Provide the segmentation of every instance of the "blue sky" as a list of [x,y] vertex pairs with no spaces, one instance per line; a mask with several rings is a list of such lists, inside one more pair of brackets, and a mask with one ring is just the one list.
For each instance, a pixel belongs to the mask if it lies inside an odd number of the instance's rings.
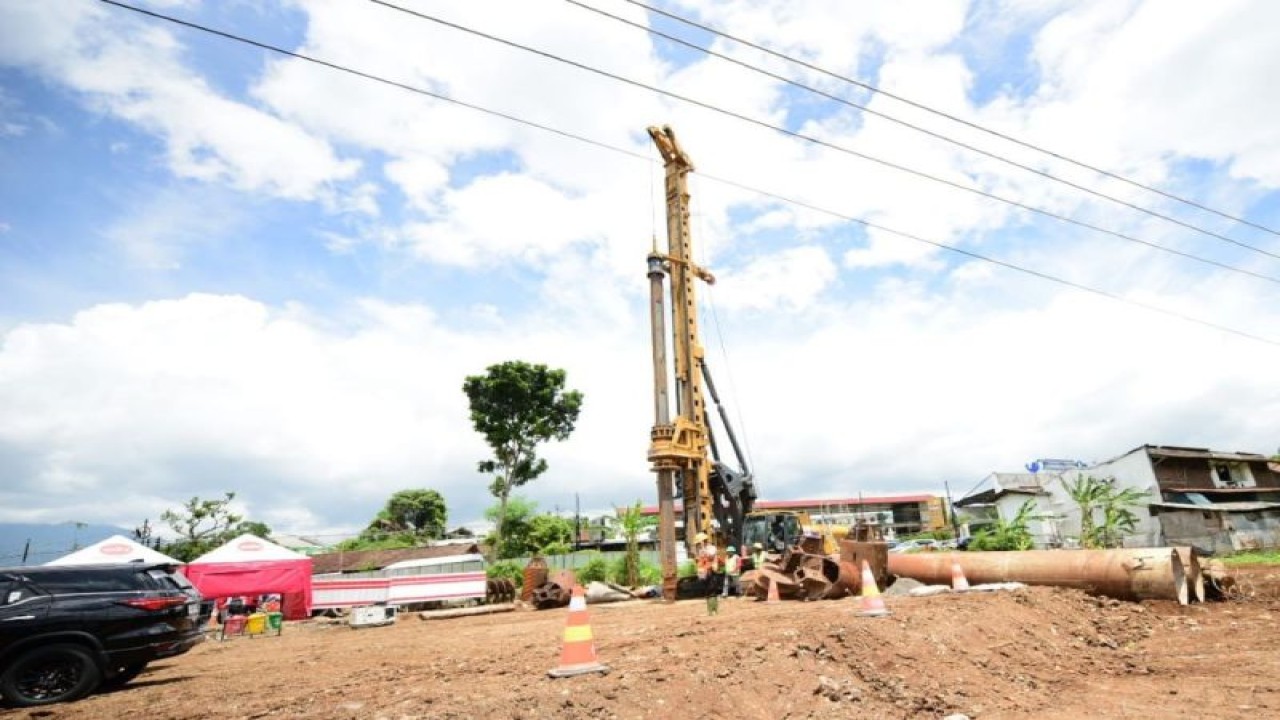
[[[1280,237],[1187,206],[657,16],[623,0],[591,0],[591,5],[1038,169],[1253,246],[1246,249],[1075,191],[557,0],[459,2],[405,0],[403,6],[985,192],[1232,267],[1217,267],[1046,218],[369,3],[159,0],[139,4],[613,146],[620,153],[87,0],[35,3],[0,1],[0,523],[83,520],[134,525],[193,496],[235,491],[244,513],[286,531],[334,535],[362,526],[394,490],[430,486],[445,494],[454,524],[479,519],[490,500],[474,464],[488,453],[467,420],[461,380],[497,361],[523,359],[563,367],[587,404],[573,438],[545,449],[552,469],[525,493],[546,509],[581,503],[592,510],[653,499],[645,451],[652,418],[644,257],[664,226],[661,169],[644,127],[671,123],[700,171],[692,180],[694,246],[720,282],[701,291],[707,353],[768,499],[956,489],[1038,457],[1110,458],[1144,442],[1275,453],[1280,412]],[[1262,92],[1280,56],[1271,32],[1278,10],[1267,2],[752,2],[666,2],[667,10],[978,124],[1270,228],[1280,227],[1280,100]],[[843,220],[854,217],[1095,289],[1128,304]]]

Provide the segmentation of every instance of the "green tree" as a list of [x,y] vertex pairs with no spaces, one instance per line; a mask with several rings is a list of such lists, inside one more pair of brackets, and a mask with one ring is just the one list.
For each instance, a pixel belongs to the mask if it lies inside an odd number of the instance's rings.
[[[530,531],[532,520],[536,516],[537,504],[521,496],[510,497],[504,510],[500,504],[495,504],[486,509],[485,518],[495,524],[495,530],[486,538],[486,542],[492,550],[493,559],[498,560],[527,556],[537,552],[530,539]],[[496,537],[498,519],[505,511],[507,537],[499,551]]]
[[365,532],[370,540],[379,539],[392,535],[406,535],[410,540],[419,542],[443,537],[447,519],[447,508],[444,498],[438,491],[431,489],[405,489],[393,493],[384,506],[370,523]]
[[485,375],[467,376],[462,388],[469,400],[471,421],[475,430],[482,434],[493,451],[493,458],[478,462],[478,472],[493,476],[489,490],[499,502],[493,545],[495,557],[509,557],[503,547],[504,537],[508,529],[507,504],[513,490],[537,478],[547,470],[547,462],[536,455],[538,445],[552,440],[565,441],[574,428],[582,403],[582,393],[565,389],[566,371],[520,361],[510,361],[488,367]]
[[393,493],[375,516],[357,537],[340,542],[337,548],[348,551],[394,549],[420,546],[429,540],[443,538],[447,520],[447,508],[444,498],[438,491],[431,489],[405,489]]
[[571,520],[552,514],[543,514],[532,517],[528,524],[528,533],[527,546],[537,553],[544,555],[560,555],[572,552],[573,524]]
[[1034,500],[1027,500],[1021,505],[1013,518],[1007,521],[998,519],[995,526],[978,531],[969,545],[969,550],[1030,550],[1035,544],[1029,529],[1029,524],[1036,507]]
[[225,532],[223,542],[245,534],[253,535],[260,538],[267,539],[270,537],[272,531],[268,525],[259,521],[250,521],[246,520],[238,523]]
[[230,505],[236,494],[228,491],[222,499],[209,500],[193,497],[177,510],[165,510],[160,517],[177,535],[177,539],[163,545],[162,551],[180,561],[188,562],[241,534],[249,533],[266,539],[272,531],[266,524],[254,521],[245,521],[244,517],[231,511]]

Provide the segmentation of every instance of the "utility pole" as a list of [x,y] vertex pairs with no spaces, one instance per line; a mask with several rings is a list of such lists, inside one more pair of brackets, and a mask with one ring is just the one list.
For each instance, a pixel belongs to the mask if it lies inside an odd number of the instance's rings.
[[960,538],[960,533],[959,526],[951,496],[949,489],[949,482],[944,480],[944,488],[946,495],[947,505],[945,511],[950,517],[950,521],[953,531],[953,536],[957,542]]

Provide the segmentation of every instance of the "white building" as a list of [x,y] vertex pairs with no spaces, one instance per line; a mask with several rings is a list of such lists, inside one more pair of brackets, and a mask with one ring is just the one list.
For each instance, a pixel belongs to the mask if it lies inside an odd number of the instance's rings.
[[[1029,527],[1038,547],[1070,547],[1079,545],[1081,522],[1079,507],[1067,492],[1066,483],[1083,476],[1109,481],[1118,489],[1131,488],[1145,497],[1133,510],[1138,519],[1133,531],[1121,539],[1124,547],[1146,547],[1166,545],[1192,545],[1207,553],[1280,547],[1280,466],[1261,454],[1168,446],[1144,445],[1108,460],[1069,470],[1023,473],[993,473],[974,491],[954,503],[974,529],[998,519],[1011,521],[1024,501],[1033,500],[1037,506]],[[1036,468],[1057,467],[1035,463]]]

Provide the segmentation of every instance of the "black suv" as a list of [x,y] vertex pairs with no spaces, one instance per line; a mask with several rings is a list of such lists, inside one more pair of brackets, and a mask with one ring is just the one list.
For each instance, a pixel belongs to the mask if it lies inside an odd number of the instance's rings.
[[135,562],[121,565],[46,566],[0,568],[0,696],[14,706],[34,706],[78,699],[101,687],[117,687],[132,680],[153,660],[183,654],[202,640],[209,610],[192,584],[169,564]]

